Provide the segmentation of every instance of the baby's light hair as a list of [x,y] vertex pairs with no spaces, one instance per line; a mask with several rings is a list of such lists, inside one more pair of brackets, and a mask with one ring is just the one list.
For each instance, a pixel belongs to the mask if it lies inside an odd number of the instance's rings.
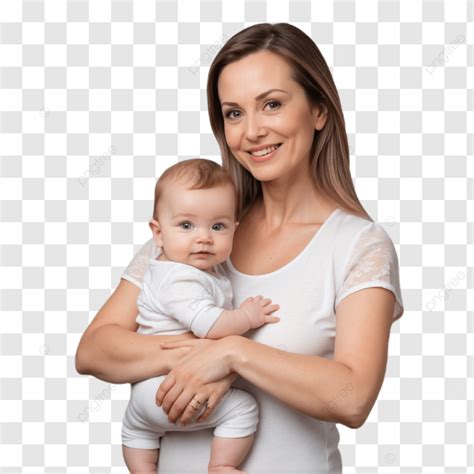
[[209,189],[221,186],[230,185],[236,196],[236,200],[234,218],[237,218],[238,206],[238,197],[236,193],[236,188],[231,175],[219,164],[207,159],[199,158],[195,158],[179,162],[165,170],[158,180],[155,187],[155,196],[153,210],[153,218],[157,220],[157,210],[159,201],[162,196],[167,184],[182,181],[190,190]]

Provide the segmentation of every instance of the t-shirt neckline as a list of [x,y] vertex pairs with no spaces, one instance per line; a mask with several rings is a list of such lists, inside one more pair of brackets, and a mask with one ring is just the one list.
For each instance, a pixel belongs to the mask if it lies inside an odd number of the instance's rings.
[[265,277],[272,276],[283,271],[303,257],[310,247],[312,247],[317,240],[321,238],[322,231],[324,231],[329,223],[340,210],[339,208],[336,208],[330,215],[322,224],[314,234],[308,243],[303,249],[302,251],[286,264],[271,272],[260,274],[252,275],[254,274],[248,274],[241,272],[235,268],[229,256],[225,262],[230,272],[241,277],[250,278],[260,278]]

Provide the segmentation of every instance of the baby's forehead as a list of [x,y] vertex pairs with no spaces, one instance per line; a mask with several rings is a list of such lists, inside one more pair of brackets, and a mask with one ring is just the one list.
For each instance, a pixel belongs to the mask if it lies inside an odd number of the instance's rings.
[[220,215],[221,217],[228,216],[234,216],[236,198],[233,186],[226,184],[210,188],[193,189],[188,186],[176,186],[164,192],[166,197],[162,204],[170,209],[173,215],[186,214],[198,217],[206,217],[210,219]]
[[203,188],[199,188],[193,187],[192,182],[179,180],[167,184],[164,189],[164,194],[168,190],[176,195],[177,193],[186,194],[193,195],[191,194],[200,195],[208,195],[210,196],[216,194],[222,195],[223,194],[230,196],[236,197],[235,189],[233,185],[229,183],[222,183],[215,186]]

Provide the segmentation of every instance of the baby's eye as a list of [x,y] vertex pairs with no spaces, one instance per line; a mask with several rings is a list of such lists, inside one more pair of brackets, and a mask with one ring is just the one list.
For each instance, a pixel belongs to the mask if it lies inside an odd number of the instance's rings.
[[185,230],[188,230],[192,228],[192,223],[188,222],[190,221],[180,222],[179,227],[180,227]]
[[225,224],[221,223],[217,223],[213,225],[213,230],[221,230],[225,228],[226,227]]

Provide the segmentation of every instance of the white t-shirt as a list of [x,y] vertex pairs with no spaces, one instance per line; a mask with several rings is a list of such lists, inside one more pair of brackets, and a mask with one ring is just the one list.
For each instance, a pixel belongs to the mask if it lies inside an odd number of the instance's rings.
[[[229,258],[222,266],[231,282],[234,296],[232,305],[237,308],[247,296],[262,294],[281,306],[277,314],[281,320],[250,331],[245,335],[256,341],[290,352],[315,355],[333,360],[336,329],[335,309],[343,298],[361,289],[372,287],[383,287],[394,293],[396,299],[393,320],[400,318],[404,311],[399,281],[398,259],[392,240],[380,225],[353,215],[337,208],[323,224],[300,254],[278,270],[260,275],[247,275],[236,270]],[[338,448],[339,436],[336,424],[312,418],[292,408],[239,377],[233,385],[246,389],[257,399],[260,409],[260,422],[253,447],[241,468],[250,474],[285,473],[342,473],[341,456]],[[161,446],[160,459],[160,473],[206,472],[210,451],[212,430],[205,430],[187,433],[168,433]],[[157,252],[151,240],[138,253],[122,276],[140,286],[149,260]]]
[[141,292],[137,300],[139,314],[136,320],[140,325],[137,332],[144,334],[162,334],[166,335],[179,334],[190,331],[200,338],[205,337],[224,309],[232,310],[232,288],[229,280],[219,267],[215,265],[213,275],[207,272],[186,264],[169,261],[160,261],[150,257],[148,268],[144,276]]

